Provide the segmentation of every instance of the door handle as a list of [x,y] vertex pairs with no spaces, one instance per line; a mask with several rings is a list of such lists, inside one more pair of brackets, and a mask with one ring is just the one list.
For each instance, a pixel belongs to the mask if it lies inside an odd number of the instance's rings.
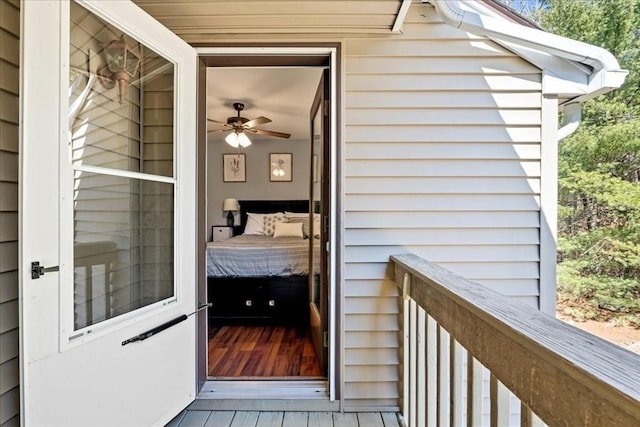
[[37,279],[41,277],[43,275],[48,272],[55,272],[59,271],[59,266],[46,267],[42,266],[41,266],[39,261],[36,261],[31,263],[31,278],[33,279]]

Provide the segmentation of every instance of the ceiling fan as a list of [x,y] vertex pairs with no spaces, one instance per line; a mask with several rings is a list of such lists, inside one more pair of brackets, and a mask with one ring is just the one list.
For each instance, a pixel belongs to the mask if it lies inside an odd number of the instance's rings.
[[228,117],[226,123],[207,118],[207,121],[217,124],[223,125],[226,129],[218,129],[210,132],[232,131],[225,137],[225,141],[234,148],[250,146],[251,142],[245,133],[250,133],[270,136],[282,138],[290,138],[291,134],[280,132],[255,128],[257,126],[272,122],[268,117],[261,116],[251,120],[241,116],[240,113],[245,107],[243,103],[236,102],[232,104],[234,109],[237,111],[237,116]]

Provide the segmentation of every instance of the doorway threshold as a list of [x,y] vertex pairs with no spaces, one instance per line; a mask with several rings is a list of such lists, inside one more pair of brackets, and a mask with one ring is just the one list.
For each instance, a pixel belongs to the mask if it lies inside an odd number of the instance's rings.
[[225,380],[221,381],[207,381],[194,401],[189,408],[196,410],[247,410],[280,411],[294,410],[307,411],[339,411],[339,401],[329,401],[328,384],[327,380],[302,381],[276,380],[272,381],[268,380],[252,381]]

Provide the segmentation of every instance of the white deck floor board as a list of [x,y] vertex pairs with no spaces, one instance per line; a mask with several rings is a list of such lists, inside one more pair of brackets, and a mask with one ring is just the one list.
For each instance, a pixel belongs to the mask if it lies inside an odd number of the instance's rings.
[[204,427],[228,427],[230,426],[235,414],[235,411],[211,411],[210,415]]
[[166,427],[401,427],[396,413],[363,412],[359,413],[288,411],[271,411],[195,410],[189,409],[184,411],[171,421]]

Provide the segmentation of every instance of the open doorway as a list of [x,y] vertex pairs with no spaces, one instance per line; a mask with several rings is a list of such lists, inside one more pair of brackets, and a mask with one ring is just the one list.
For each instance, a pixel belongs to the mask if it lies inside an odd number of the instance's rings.
[[[213,304],[209,311],[207,354],[207,379],[325,379],[328,375],[328,267],[326,245],[330,231],[329,181],[328,92],[327,55],[322,63],[311,65],[305,64],[234,66],[219,58],[219,64],[206,69],[206,115],[208,119],[206,158],[206,269],[208,302]],[[238,134],[237,123],[258,124],[245,132],[250,145],[238,143],[233,148],[226,140],[230,134]]]

